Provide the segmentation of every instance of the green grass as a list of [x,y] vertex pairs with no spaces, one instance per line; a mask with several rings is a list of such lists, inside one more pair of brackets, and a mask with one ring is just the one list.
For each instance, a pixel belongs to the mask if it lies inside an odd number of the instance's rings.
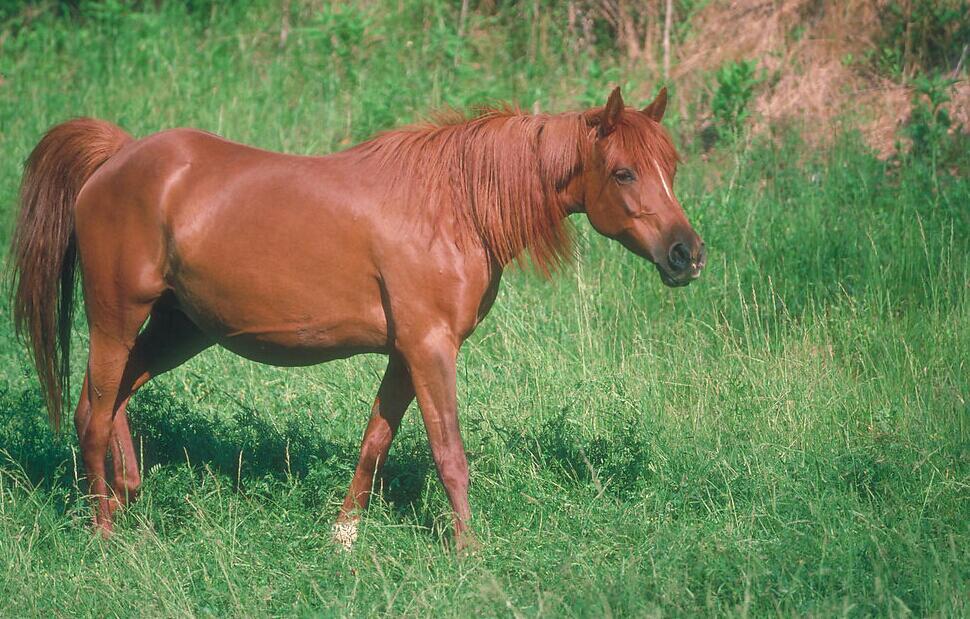
[[[383,493],[366,515],[355,552],[335,553],[328,530],[346,488],[384,360],[376,355],[299,370],[259,366],[222,351],[209,351],[141,391],[129,408],[144,459],[144,493],[107,543],[91,535],[74,437],[51,435],[26,353],[6,326],[0,334],[0,615],[443,615],[447,616],[760,615],[967,615],[970,571],[970,182],[965,161],[939,172],[916,160],[896,166],[876,160],[850,132],[818,151],[791,137],[758,141],[708,158],[688,153],[675,189],[711,252],[702,280],[683,290],[664,289],[653,268],[599,236],[577,217],[580,259],[550,283],[520,272],[509,272],[494,310],[462,352],[459,369],[460,413],[472,472],[471,499],[483,550],[462,561],[446,549],[448,510],[415,409],[409,412],[386,469]],[[529,63],[529,19],[471,17],[474,37],[457,38],[455,6],[406,1],[357,9],[295,10],[290,38],[280,51],[275,3],[193,15],[171,8],[126,16],[102,2],[75,21],[43,17],[4,38],[0,58],[0,197],[3,238],[9,235],[22,161],[48,125],[79,113],[111,118],[138,135],[174,125],[195,125],[268,148],[321,153],[447,104],[459,106],[500,98],[549,109],[576,108],[607,88],[606,74],[647,97],[651,86],[622,65],[587,80],[582,61],[569,56],[553,15],[535,27],[545,38]],[[82,373],[86,334],[79,320],[74,351],[74,373]]]

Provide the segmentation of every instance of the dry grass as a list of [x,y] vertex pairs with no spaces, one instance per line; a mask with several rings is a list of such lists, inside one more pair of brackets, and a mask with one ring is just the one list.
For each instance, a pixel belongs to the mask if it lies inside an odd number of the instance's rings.
[[[695,92],[695,98],[709,95],[708,74],[728,61],[754,59],[767,77],[759,90],[755,103],[757,114],[755,129],[762,130],[775,123],[797,121],[819,128],[805,137],[810,141],[824,141],[834,127],[848,117],[863,134],[868,144],[885,157],[893,152],[899,126],[909,117],[912,92],[910,88],[875,74],[859,61],[876,46],[881,30],[879,13],[887,4],[885,0],[851,0],[835,3],[819,3],[813,0],[724,0],[710,3],[695,16],[692,25],[693,35],[680,50],[680,60],[672,76],[685,93]],[[970,127],[970,91],[965,81],[957,85],[953,98],[952,111],[956,126]]]

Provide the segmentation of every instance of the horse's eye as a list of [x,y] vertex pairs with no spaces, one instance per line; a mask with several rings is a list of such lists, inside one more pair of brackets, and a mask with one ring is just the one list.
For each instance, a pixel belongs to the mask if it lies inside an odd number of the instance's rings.
[[616,181],[620,184],[628,184],[633,183],[636,179],[636,174],[631,170],[626,168],[622,168],[615,171],[613,175]]

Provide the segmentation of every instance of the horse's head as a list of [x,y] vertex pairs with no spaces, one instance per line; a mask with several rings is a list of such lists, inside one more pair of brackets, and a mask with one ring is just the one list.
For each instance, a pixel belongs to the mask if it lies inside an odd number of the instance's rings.
[[631,251],[655,263],[664,283],[670,286],[686,285],[699,276],[707,258],[704,243],[691,226],[673,192],[677,155],[669,136],[660,124],[666,106],[667,94],[664,88],[652,103],[640,111],[625,107],[619,89],[615,88],[604,107],[591,110],[585,113],[592,143],[581,177],[584,209],[593,227],[601,234],[617,240]]

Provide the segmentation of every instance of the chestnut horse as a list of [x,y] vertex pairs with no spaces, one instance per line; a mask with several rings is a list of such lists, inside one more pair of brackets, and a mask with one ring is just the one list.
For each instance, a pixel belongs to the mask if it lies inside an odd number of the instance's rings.
[[[27,335],[53,425],[58,427],[67,386],[75,268],[79,262],[90,338],[88,363],[74,419],[95,510],[94,523],[105,536],[111,529],[113,512],[135,496],[141,482],[125,410],[130,397],[145,383],[216,343],[251,360],[283,366],[303,366],[362,353],[383,353],[390,357],[362,441],[358,465],[334,528],[335,539],[349,546],[356,536],[356,523],[407,407],[417,397],[438,474],[452,507],[455,539],[459,548],[470,542],[469,474],[457,418],[456,359],[460,347],[491,308],[504,267],[528,251],[537,270],[548,273],[571,255],[566,216],[583,212],[597,231],[654,263],[667,286],[685,285],[698,276],[705,262],[705,249],[672,192],[677,154],[660,122],[666,105],[666,89],[642,111],[625,107],[617,87],[604,107],[575,113],[530,116],[507,108],[387,132],[345,151],[321,157],[292,156],[251,148],[198,130],[174,129],[137,140],[109,122],[78,118],[53,127],[34,149],[26,164],[12,254],[15,271],[13,307],[18,333]],[[110,488],[106,468],[110,448],[113,478]]]

